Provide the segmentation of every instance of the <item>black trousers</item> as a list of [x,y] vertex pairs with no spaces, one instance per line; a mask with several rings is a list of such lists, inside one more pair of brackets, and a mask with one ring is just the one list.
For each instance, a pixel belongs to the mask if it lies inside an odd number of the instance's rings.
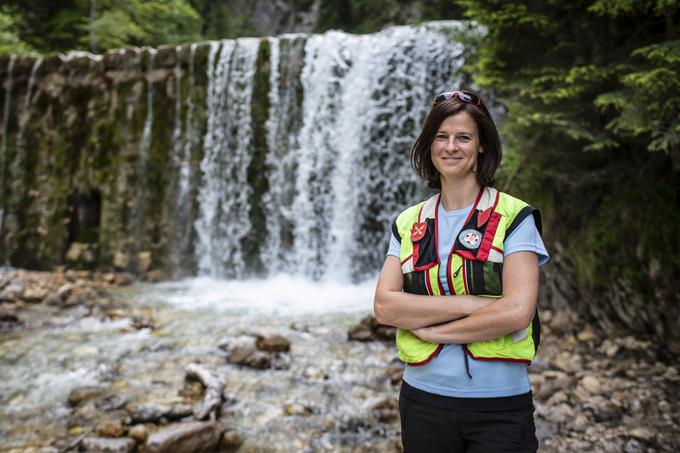
[[472,408],[446,408],[434,406],[405,395],[402,388],[399,400],[402,434],[402,441],[405,453],[455,453],[536,452],[538,448],[533,417],[533,404],[507,410],[469,410]]

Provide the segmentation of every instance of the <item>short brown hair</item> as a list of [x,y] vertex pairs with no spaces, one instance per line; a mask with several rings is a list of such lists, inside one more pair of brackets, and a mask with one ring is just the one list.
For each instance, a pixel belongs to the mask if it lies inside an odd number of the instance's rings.
[[442,122],[448,117],[464,111],[472,117],[476,124],[479,132],[480,144],[484,152],[478,155],[476,178],[479,184],[484,187],[493,185],[496,171],[502,159],[502,145],[494,122],[488,110],[482,101],[477,105],[461,101],[456,97],[451,98],[434,104],[425,121],[421,132],[414,145],[411,152],[411,162],[414,169],[419,176],[427,181],[430,187],[437,189],[441,189],[440,175],[433,163],[431,157],[431,146]]

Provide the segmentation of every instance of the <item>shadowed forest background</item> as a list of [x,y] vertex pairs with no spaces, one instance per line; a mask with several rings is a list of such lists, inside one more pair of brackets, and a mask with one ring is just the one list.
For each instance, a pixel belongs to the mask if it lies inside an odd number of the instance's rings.
[[[390,25],[427,26],[430,21],[462,21],[460,26],[443,26],[441,33],[462,46],[455,65],[444,55],[432,57],[439,65],[422,77],[435,86],[441,77],[482,92],[492,102],[504,144],[504,155],[495,186],[538,207],[542,211],[544,238],[552,260],[542,268],[539,307],[544,311],[548,337],[557,338],[555,367],[547,366],[534,393],[547,400],[570,381],[582,395],[600,395],[600,385],[580,376],[581,358],[573,363],[559,351],[573,349],[589,363],[588,353],[612,361],[648,362],[650,368],[619,375],[638,383],[664,377],[660,388],[678,381],[674,363],[680,353],[680,243],[680,3],[672,0],[506,1],[298,0],[278,1],[124,0],[59,1],[7,0],[0,7],[0,104],[3,108],[0,254],[8,267],[45,271],[64,270],[131,273],[150,282],[205,274],[208,267],[223,277],[241,279],[273,275],[272,268],[287,262],[284,256],[268,267],[263,247],[268,198],[273,184],[271,162],[266,157],[274,148],[265,138],[275,107],[291,112],[277,133],[305,131],[300,114],[313,91],[299,82],[307,37],[337,30],[352,34],[378,34]],[[237,209],[252,228],[244,233],[238,249],[239,268],[193,253],[202,233],[170,222],[174,216],[198,217],[198,200],[187,206],[172,205],[181,189],[165,169],[174,164],[166,151],[176,145],[171,133],[175,105],[187,121],[198,124],[194,137],[181,136],[194,169],[203,160],[201,137],[210,137],[210,64],[216,65],[217,47],[197,42],[256,37],[242,48],[253,46],[253,70],[232,86],[251,90],[252,140],[245,146],[252,158],[237,176],[247,190]],[[355,233],[358,246],[346,275],[354,282],[364,282],[382,263],[390,213],[381,212],[381,193],[390,191],[378,181],[359,196],[366,210]],[[390,141],[391,129],[372,130],[362,166],[368,170],[408,160],[409,145]],[[655,403],[599,405],[574,433],[584,433],[589,422],[635,425],[631,414],[669,403],[660,396],[650,397],[641,390],[638,400]],[[671,429],[661,441],[657,432],[643,432],[612,447],[636,451],[673,450],[679,435]],[[271,106],[271,65],[276,51],[290,59],[277,70],[279,83],[292,93],[287,105]],[[313,251],[298,257],[309,265],[303,273],[317,281],[333,263]],[[411,82],[387,78],[367,103],[412,90]],[[390,204],[422,193],[409,180],[388,196]],[[278,248],[294,243],[293,226],[281,220]],[[336,74],[339,80],[353,68],[353,60],[338,52]],[[144,181],[134,172],[122,183],[114,174],[127,166],[144,169]],[[101,60],[104,68],[123,75],[103,83],[94,68]],[[542,414],[554,426],[562,426],[573,414]],[[376,122],[385,125],[410,107],[400,105]],[[660,409],[659,420],[679,422],[677,409]],[[395,135],[405,136],[421,119],[415,114]],[[193,98],[197,107],[176,103],[173,90]],[[323,182],[311,175],[311,192],[324,194]],[[144,139],[148,121],[166,125],[166,135],[157,127]],[[140,106],[132,115],[123,101],[109,112],[119,97]],[[140,83],[156,69],[155,91]],[[263,37],[292,33],[275,46]],[[200,179],[191,181],[194,199],[201,197]],[[550,406],[561,407],[571,395],[552,399]],[[127,82],[128,72],[138,71],[138,84]],[[79,86],[50,95],[73,80]],[[235,141],[241,140],[236,127],[228,132]],[[413,112],[431,102],[423,97]],[[312,224],[307,228],[314,233],[325,225]],[[115,93],[112,99],[98,97],[100,92]],[[552,447],[559,451],[565,444],[556,440]],[[546,428],[545,438],[559,434]]]

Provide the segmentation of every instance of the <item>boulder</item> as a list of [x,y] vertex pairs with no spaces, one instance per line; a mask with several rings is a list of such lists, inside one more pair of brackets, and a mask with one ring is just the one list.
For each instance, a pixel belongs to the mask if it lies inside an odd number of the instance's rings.
[[83,403],[94,398],[101,396],[107,390],[103,387],[91,386],[86,386],[74,389],[69,393],[68,400],[68,404],[72,407],[78,406]]
[[286,338],[280,335],[272,334],[274,335],[263,336],[265,335],[258,335],[256,341],[256,348],[261,351],[272,352],[286,352],[290,351],[290,341]]
[[24,301],[31,303],[39,303],[47,296],[48,292],[45,288],[39,287],[29,287],[24,290],[21,296]]
[[213,422],[189,422],[170,425],[153,434],[147,439],[146,446],[146,451],[150,453],[193,453],[212,452],[218,444],[222,430],[220,426]]
[[374,316],[368,315],[361,320],[360,323],[349,328],[348,333],[348,339],[355,341],[395,341],[396,332],[396,328],[391,326],[387,326],[379,324]]
[[227,360],[231,363],[257,369],[270,369],[272,364],[270,356],[262,352],[258,351],[252,346],[237,346],[230,353]]

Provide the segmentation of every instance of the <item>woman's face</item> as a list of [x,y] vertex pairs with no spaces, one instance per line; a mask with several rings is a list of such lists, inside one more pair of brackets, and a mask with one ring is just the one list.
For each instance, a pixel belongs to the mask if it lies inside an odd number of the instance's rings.
[[480,140],[477,126],[473,118],[465,110],[454,115],[447,117],[440,125],[431,146],[431,158],[443,181],[452,179],[461,180],[475,176],[473,172],[476,168],[477,157],[480,150]]

